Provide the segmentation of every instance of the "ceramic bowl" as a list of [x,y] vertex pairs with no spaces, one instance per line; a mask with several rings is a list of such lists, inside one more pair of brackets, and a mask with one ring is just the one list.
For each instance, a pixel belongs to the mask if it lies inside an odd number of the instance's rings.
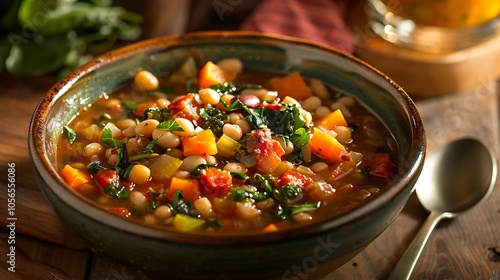
[[[93,252],[137,267],[150,275],[175,279],[303,279],[304,275],[316,279],[337,268],[355,256],[389,226],[406,204],[421,170],[425,153],[425,135],[421,119],[414,104],[408,95],[388,77],[360,60],[327,47],[296,39],[245,32],[204,32],[171,37],[158,38],[133,44],[105,54],[74,71],[54,85],[45,95],[34,112],[29,133],[29,147],[37,180],[42,191],[68,229]],[[77,112],[92,102],[103,92],[108,92],[131,80],[138,68],[150,69],[156,74],[167,73],[175,69],[193,53],[202,59],[216,61],[228,57],[239,57],[246,67],[284,73],[298,71],[303,75],[320,79],[334,88],[354,97],[363,103],[385,123],[396,140],[400,164],[394,179],[386,191],[368,203],[342,216],[292,230],[255,235],[207,236],[161,230],[134,223],[105,211],[68,189],[56,170],[56,144],[62,133],[62,124],[68,123]]]

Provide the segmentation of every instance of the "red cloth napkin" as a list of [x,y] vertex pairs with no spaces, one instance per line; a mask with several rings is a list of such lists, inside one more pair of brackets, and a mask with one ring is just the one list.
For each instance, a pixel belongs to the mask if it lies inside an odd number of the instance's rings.
[[256,9],[242,24],[240,28],[242,30],[255,31],[285,35],[301,38],[328,45],[347,53],[352,54],[354,50],[354,39],[344,20],[346,12],[346,5],[344,1],[326,0],[262,0]]

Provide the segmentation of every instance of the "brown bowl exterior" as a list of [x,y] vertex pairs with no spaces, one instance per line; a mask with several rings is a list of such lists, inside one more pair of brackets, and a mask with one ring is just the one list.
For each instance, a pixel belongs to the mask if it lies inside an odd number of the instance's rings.
[[[292,38],[248,32],[205,32],[159,38],[133,44],[103,55],[74,71],[51,88],[40,102],[33,115],[29,133],[29,146],[36,177],[42,191],[70,231],[95,253],[136,266],[151,275],[176,279],[303,279],[304,275],[316,278],[334,270],[354,256],[379,235],[399,214],[409,198],[422,167],[425,153],[425,135],[422,122],[414,104],[408,95],[388,77],[360,60],[327,47]],[[131,80],[139,67],[160,75],[176,69],[186,58],[194,54],[205,60],[219,60],[226,57],[239,57],[247,67],[285,73],[298,71],[305,76],[320,79],[336,89],[353,96],[368,107],[385,123],[396,139],[400,164],[388,189],[372,201],[338,218],[322,221],[296,229],[256,235],[244,234],[225,236],[206,236],[198,234],[176,233],[136,224],[102,210],[94,204],[68,189],[58,173],[56,144],[62,132],[62,124],[68,123],[77,112],[92,102],[103,92],[108,92]]]

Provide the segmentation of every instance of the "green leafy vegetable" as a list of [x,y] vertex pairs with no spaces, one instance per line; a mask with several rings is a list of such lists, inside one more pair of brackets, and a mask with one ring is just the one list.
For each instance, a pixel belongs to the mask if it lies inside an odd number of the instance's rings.
[[240,201],[244,200],[248,198],[254,199],[256,201],[262,201],[266,199],[271,196],[266,192],[264,191],[253,191],[241,188],[242,187],[234,187],[236,188],[232,188],[228,196],[228,198],[234,201]]
[[71,145],[76,139],[77,135],[77,133],[67,125],[63,125],[63,127],[67,134],[68,139]]
[[162,122],[168,120],[169,120],[170,116],[171,116],[171,112],[168,108],[164,108],[152,107],[154,108],[149,108],[145,110],[144,115],[144,119],[154,119],[160,121],[158,122]]
[[176,190],[174,194],[174,198],[170,205],[172,208],[172,212],[175,214],[184,214],[189,216],[198,218],[200,216],[199,215],[195,213],[190,202],[189,201],[185,201],[181,190]]
[[164,134],[160,134],[157,138],[153,139],[150,143],[149,142],[143,150],[143,153],[149,153],[151,151],[158,141]]
[[89,171],[93,174],[96,174],[102,167],[102,163],[99,161],[93,161],[95,162],[91,162],[87,167]]
[[243,181],[247,179],[248,177],[245,173],[239,172],[230,172],[230,175],[234,178],[238,180],[239,180]]
[[167,120],[161,123],[155,128],[160,130],[177,131],[184,131],[180,124],[178,123],[174,120]]
[[113,182],[112,181],[104,190],[104,192],[116,198],[121,199],[127,198],[129,197],[129,193],[127,191],[124,186],[121,186]]
[[207,226],[211,228],[218,229],[220,229],[222,226],[221,222],[217,219],[216,220],[209,222]]
[[203,121],[200,126],[204,129],[208,129],[212,131],[217,137],[221,137],[223,133],[222,129],[225,123],[229,120],[229,116],[228,116],[223,112],[219,110],[216,108],[202,108],[200,111],[200,116],[202,117]]
[[303,196],[302,189],[301,187],[294,184],[287,184],[285,185],[280,187],[273,190],[273,194],[274,196],[279,202],[287,204],[294,202],[302,198]]
[[123,104],[123,105],[127,110],[132,111],[136,110],[138,106],[138,104],[134,102],[129,101],[125,101]]
[[102,132],[100,137],[100,141],[106,145],[113,148],[120,148],[126,145],[124,141],[114,139],[112,133],[111,129],[107,127],[105,127]]
[[302,127],[298,129],[294,131],[295,132],[291,135],[289,140],[293,143],[295,148],[298,149],[302,148],[304,145],[308,143],[310,139],[310,135],[308,130]]
[[316,202],[318,203],[306,203],[299,205],[292,205],[286,206],[278,205],[278,209],[275,213],[275,217],[282,220],[290,219],[295,215],[302,212],[314,211],[320,207],[320,202]]
[[85,0],[18,0],[16,1],[1,1],[0,6],[1,10],[0,33],[0,71],[5,70],[13,74],[25,76],[35,76],[73,68],[87,61],[90,53],[102,52],[110,47],[118,40],[132,40],[139,37],[141,17],[137,14],[129,12],[120,7],[110,7],[111,1]]

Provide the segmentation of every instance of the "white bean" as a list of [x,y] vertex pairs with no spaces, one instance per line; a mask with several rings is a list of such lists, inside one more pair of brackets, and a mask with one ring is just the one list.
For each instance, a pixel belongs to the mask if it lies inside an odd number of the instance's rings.
[[177,158],[181,159],[184,158],[183,151],[177,148],[173,148],[168,150],[164,153],[167,155]]
[[156,103],[156,105],[160,108],[165,108],[169,106],[171,102],[168,99],[164,98],[160,98],[158,99],[157,99],[155,103]]
[[124,130],[129,127],[134,126],[136,125],[136,121],[132,119],[128,118],[126,119],[120,120],[115,123],[116,125],[119,129]]
[[308,221],[312,219],[311,215],[307,213],[301,212],[302,213],[298,213],[292,216],[292,219],[298,222],[304,222]]
[[143,218],[146,223],[149,224],[155,224],[157,223],[157,219],[156,216],[150,213],[146,213]]
[[352,142],[351,131],[349,127],[343,126],[338,126],[333,129],[337,134],[336,138],[340,143],[344,144],[348,144]]
[[184,157],[182,165],[180,167],[181,170],[190,171],[194,170],[198,165],[203,164],[207,164],[206,159],[200,156],[189,156],[185,158]]
[[132,126],[131,126],[127,128],[122,131],[123,136],[131,138],[129,137],[132,137],[136,135],[136,133],[135,131],[136,125]]
[[153,131],[155,130],[159,123],[160,122],[154,119],[148,119],[139,123],[135,128],[135,133],[138,135],[142,135],[151,139]]
[[356,101],[353,97],[349,96],[342,96],[336,101],[343,104],[348,107],[355,105]]
[[329,97],[329,93],[327,88],[323,81],[319,80],[320,79],[311,78],[309,81],[309,85],[313,94],[321,98],[322,99],[328,99]]
[[182,127],[183,131],[174,131],[174,133],[180,136],[185,137],[189,137],[194,131],[194,127],[193,123],[189,120],[185,118],[176,118],[175,121]]
[[238,73],[242,72],[243,68],[243,64],[240,59],[234,58],[225,58],[227,59],[223,59],[217,62],[217,65],[222,69],[227,72],[234,73]]
[[316,96],[311,96],[307,98],[301,104],[303,109],[312,112],[310,111],[314,111],[314,110],[322,105],[322,102],[320,98]]
[[232,113],[228,114],[229,119],[231,124],[235,124],[235,122],[239,120],[244,119],[244,116],[240,113]]
[[159,87],[159,81],[157,77],[153,74],[150,72],[146,70],[142,70],[137,73],[134,78],[134,83],[140,88],[147,91],[153,91],[158,89]]
[[157,207],[154,212],[157,217],[161,219],[166,219],[172,216],[172,212],[170,207],[165,205],[161,205]]
[[114,139],[122,139],[123,137],[122,131],[113,123],[112,122],[108,122],[105,126],[104,128],[108,128],[111,132]]
[[181,141],[180,140],[179,136],[172,132],[163,130],[155,129],[152,134],[152,138],[155,139],[159,138],[158,139],[156,143],[158,145],[163,148],[175,148],[179,146]]
[[221,98],[219,94],[214,90],[210,88],[205,88],[198,91],[199,96],[202,103],[205,104],[215,105],[219,103]]
[[334,102],[330,105],[330,109],[333,111],[340,109],[345,117],[350,117],[351,115],[350,111],[344,103],[341,103],[337,101],[335,102]]
[[174,173],[173,177],[182,178],[189,178],[190,176],[190,172],[188,171],[183,170],[179,170]]
[[266,100],[274,101],[277,97],[278,96],[278,92],[274,91],[270,91],[266,89],[262,88],[260,89],[245,89],[239,94],[244,95],[253,95],[259,98],[259,100],[263,101]]
[[300,103],[294,98],[289,96],[287,96],[281,101],[284,103],[288,104],[292,104],[292,105],[294,104],[300,107],[301,107]]
[[210,201],[209,201],[207,197],[201,197],[203,198],[196,199],[193,203],[193,205],[195,209],[201,216],[205,218],[210,217],[213,215],[212,205]]
[[233,124],[225,124],[222,130],[224,134],[225,134],[234,140],[238,141],[242,138],[243,134],[242,129],[240,126]]
[[244,219],[250,219],[255,218],[261,214],[261,211],[255,207],[255,205],[251,202],[243,201],[245,202],[236,202],[236,206],[235,211],[238,216]]
[[243,163],[235,163],[229,162],[231,163],[227,163],[224,167],[223,170],[225,170],[229,172],[237,172],[246,173],[248,169],[247,168]]
[[232,104],[231,103],[231,101],[235,96],[231,94],[224,94],[226,95],[221,96],[221,100],[228,105]]
[[207,164],[211,164],[215,165],[217,164],[217,160],[216,157],[212,156],[213,155],[209,155],[205,157],[205,159],[207,163]]
[[234,124],[240,127],[243,135],[245,135],[251,131],[252,130],[252,126],[250,125],[246,119],[239,119],[241,120],[237,120]]
[[331,110],[326,106],[320,106],[314,111],[316,120],[317,119],[319,119],[331,113]]
[[138,191],[133,191],[131,192],[130,193],[129,198],[132,204],[133,204],[140,210],[145,210],[148,206],[148,201],[144,194]]
[[107,109],[113,110],[120,109],[121,105],[121,101],[120,100],[115,98],[112,98],[107,100],[105,105]]
[[148,182],[151,176],[151,172],[149,168],[143,165],[139,164],[133,166],[129,173],[128,178],[128,179],[136,184],[140,185],[145,183]]
[[94,155],[98,155],[102,153],[104,151],[104,147],[99,143],[90,143],[83,148],[83,155],[86,157],[90,157]]

